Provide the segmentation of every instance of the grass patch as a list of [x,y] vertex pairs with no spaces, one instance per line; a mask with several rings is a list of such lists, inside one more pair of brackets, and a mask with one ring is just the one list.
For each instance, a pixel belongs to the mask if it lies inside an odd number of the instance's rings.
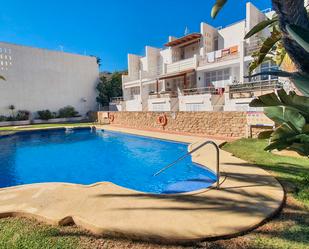
[[267,144],[267,140],[249,139],[241,139],[224,145],[223,149],[242,159],[255,164],[272,173],[281,183],[288,193],[287,202],[282,212],[278,218],[262,227],[253,233],[253,238],[250,248],[261,248],[302,249],[309,248],[309,163],[309,159],[305,158],[297,158],[277,155],[264,151]]
[[20,131],[34,129],[54,128],[61,127],[86,127],[94,124],[92,123],[55,123],[51,124],[37,124],[21,126],[12,126],[0,127],[0,131]]
[[0,249],[39,249],[60,248],[73,249],[77,248],[78,244],[78,237],[71,236],[62,231],[58,228],[41,224],[27,219],[7,218],[3,219],[0,219]]
[[287,191],[292,193],[294,196],[296,198],[303,203],[309,208],[309,159],[305,158],[297,158],[277,155],[264,151],[267,144],[267,140],[249,139],[242,139],[226,144],[223,149],[235,155],[235,156],[257,165],[261,167],[266,170],[270,171],[283,185]]

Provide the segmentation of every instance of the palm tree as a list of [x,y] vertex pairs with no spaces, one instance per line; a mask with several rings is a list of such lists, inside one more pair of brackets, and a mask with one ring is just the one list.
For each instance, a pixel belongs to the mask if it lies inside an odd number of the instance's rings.
[[14,117],[14,113],[15,107],[14,105],[10,105],[9,108],[10,109],[12,113],[12,117]]
[[309,74],[309,52],[304,49],[301,45],[292,38],[287,29],[287,25],[295,25],[305,30],[309,30],[309,20],[307,11],[304,5],[304,0],[272,0],[273,7],[276,12],[278,16],[280,29],[282,32],[282,40],[285,48],[290,57],[293,61],[299,70],[308,74]]

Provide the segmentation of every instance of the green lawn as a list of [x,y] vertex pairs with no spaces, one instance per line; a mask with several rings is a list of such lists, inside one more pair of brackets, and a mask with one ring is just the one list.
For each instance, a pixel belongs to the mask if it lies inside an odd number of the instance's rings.
[[61,228],[61,229],[54,227],[45,225],[31,220],[26,219],[8,218],[0,219],[0,248],[3,249],[50,249],[54,248],[61,249],[63,248],[68,249],[74,249],[78,247],[79,241],[77,236],[70,236],[70,232],[67,231],[68,228]]
[[271,153],[264,151],[263,148],[265,148],[267,144],[267,140],[249,139],[241,139],[234,142],[228,143],[222,148],[232,153],[236,156],[249,162],[256,164],[261,167],[271,172],[285,187],[289,191],[293,194],[295,198],[296,198],[303,203],[309,208],[309,159],[305,158],[298,158],[275,155]]
[[281,182],[287,193],[287,202],[281,214],[278,218],[266,225],[266,229],[259,229],[254,233],[254,238],[251,245],[255,248],[263,248],[302,249],[309,248],[309,159],[305,158],[298,158],[275,155],[263,150],[267,144],[267,140],[249,139],[242,139],[226,144],[223,149],[232,153],[237,157],[260,166],[271,173]]

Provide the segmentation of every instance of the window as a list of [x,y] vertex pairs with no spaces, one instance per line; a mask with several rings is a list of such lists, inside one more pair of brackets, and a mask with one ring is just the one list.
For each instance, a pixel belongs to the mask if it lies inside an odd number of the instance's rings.
[[211,78],[209,73],[205,73],[205,83],[206,87],[212,86],[211,85]]
[[[266,72],[276,70],[278,70],[278,66],[273,62],[272,61],[270,62],[265,62],[261,64],[260,68],[260,72]],[[276,76],[262,75],[260,79],[262,80],[266,80],[277,79],[278,77]]]
[[212,86],[217,87],[224,87],[230,83],[230,70],[228,67],[227,69],[214,71],[205,73],[205,83],[206,87]]
[[[272,60],[270,63],[270,70],[274,71],[279,69],[279,68],[276,64],[276,62],[275,64]],[[271,79],[278,79],[278,77],[276,76],[270,76]]]
[[[260,68],[261,72],[265,72],[269,71],[269,62],[266,62],[261,64],[261,70]],[[267,75],[261,75],[261,80],[268,80],[269,78],[269,76]]]

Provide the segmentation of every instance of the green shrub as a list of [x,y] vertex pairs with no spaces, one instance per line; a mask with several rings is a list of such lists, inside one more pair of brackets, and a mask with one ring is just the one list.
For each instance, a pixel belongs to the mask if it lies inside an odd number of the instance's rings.
[[2,122],[7,121],[7,117],[3,115],[0,115],[0,122]]
[[47,120],[54,118],[56,115],[49,110],[40,110],[42,111],[37,111],[37,113],[39,117],[40,118],[38,119]]
[[29,120],[30,114],[30,112],[26,110],[18,110],[16,114],[17,115],[12,115],[7,117],[5,116],[1,116],[0,121],[20,121]]
[[78,112],[74,109],[75,108],[71,106],[67,106],[65,107],[64,107],[60,109],[59,110],[58,117],[61,118],[65,118],[76,117],[78,116]]
[[26,110],[18,110],[15,117],[15,121],[18,121],[29,120],[30,114],[30,112]]

